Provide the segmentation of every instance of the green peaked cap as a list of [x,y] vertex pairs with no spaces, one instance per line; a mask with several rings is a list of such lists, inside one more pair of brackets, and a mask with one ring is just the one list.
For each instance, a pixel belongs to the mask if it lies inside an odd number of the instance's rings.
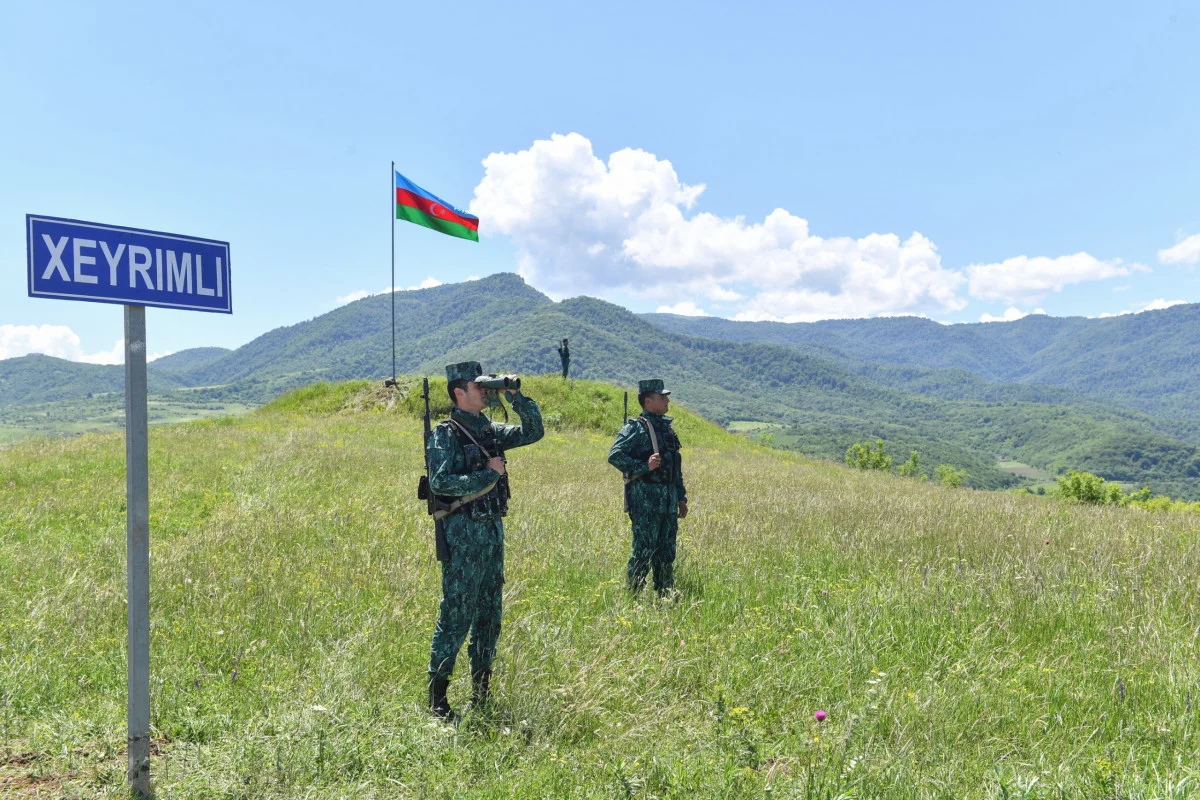
[[475,361],[467,361],[445,366],[448,383],[458,380],[464,380],[471,381],[483,374],[482,368],[479,362]]
[[662,379],[648,379],[644,380],[639,380],[638,385],[639,393],[643,393],[652,392],[666,395],[670,395],[671,391],[664,389],[664,383]]

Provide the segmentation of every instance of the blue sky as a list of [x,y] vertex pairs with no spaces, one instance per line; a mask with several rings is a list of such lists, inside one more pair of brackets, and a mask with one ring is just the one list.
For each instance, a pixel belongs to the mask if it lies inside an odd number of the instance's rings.
[[0,358],[32,351],[110,361],[123,332],[119,307],[26,298],[24,214],[50,214],[230,241],[235,315],[149,310],[148,345],[153,354],[212,344],[233,348],[270,329],[320,315],[356,293],[383,291],[389,284],[390,161],[413,181],[482,217],[478,246],[399,222],[396,229],[397,283],[401,288],[513,270],[556,298],[590,293],[642,312],[665,308],[747,319],[810,319],[914,312],[952,323],[1031,312],[1095,316],[1175,301],[1200,302],[1200,47],[1200,7],[1181,0],[1160,3],[856,4],[609,3],[605,4],[385,4],[321,5],[9,3],[0,33],[0,277]]

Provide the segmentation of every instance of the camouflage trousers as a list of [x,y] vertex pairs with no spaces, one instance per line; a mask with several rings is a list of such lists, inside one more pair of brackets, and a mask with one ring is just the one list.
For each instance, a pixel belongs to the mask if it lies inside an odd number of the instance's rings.
[[673,563],[675,559],[678,525],[678,515],[675,511],[666,513],[640,510],[631,514],[633,538],[632,551],[627,567],[627,586],[634,591],[640,590],[645,583],[648,573],[653,569],[653,586],[660,594],[674,587]]
[[442,597],[432,642],[429,672],[431,676],[449,678],[454,669],[458,654],[465,639],[470,634],[468,650],[472,675],[491,669],[501,628],[503,584],[503,526],[501,521],[474,522],[461,517],[447,519],[446,533],[450,559],[442,564]]
[[562,376],[564,379],[568,378],[569,368],[569,364],[570,364],[569,360],[562,362]]

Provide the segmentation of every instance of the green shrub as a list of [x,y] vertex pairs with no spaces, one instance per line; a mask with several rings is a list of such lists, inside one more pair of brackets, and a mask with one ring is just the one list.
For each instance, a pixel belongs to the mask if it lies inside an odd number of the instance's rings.
[[965,473],[955,469],[953,465],[947,464],[940,464],[935,468],[934,478],[935,482],[941,485],[957,488],[962,486],[965,475]]
[[928,477],[920,471],[919,454],[917,450],[912,450],[909,459],[899,467],[899,474],[904,477],[911,477],[923,481]]
[[869,442],[853,444],[846,452],[845,461],[847,465],[862,470],[871,470],[890,471],[893,465],[892,458],[885,453],[883,440],[877,440],[874,444]]

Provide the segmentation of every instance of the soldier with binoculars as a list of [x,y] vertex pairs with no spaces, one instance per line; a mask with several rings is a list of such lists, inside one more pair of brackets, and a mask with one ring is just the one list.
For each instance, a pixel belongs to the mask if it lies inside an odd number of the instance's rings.
[[[469,654],[472,680],[472,706],[487,702],[493,662],[501,626],[502,611],[504,531],[502,522],[510,498],[505,451],[537,442],[545,434],[538,403],[520,393],[520,379],[513,376],[484,376],[479,362],[470,361],[446,366],[448,392],[454,407],[449,419],[436,425],[426,443],[427,485],[423,487],[444,540],[445,552],[438,555],[442,562],[442,597],[432,643],[429,669],[429,709],[438,717],[449,720],[455,716],[445,696],[459,650],[470,632]],[[494,423],[482,412],[502,389],[521,420],[520,426]]]

